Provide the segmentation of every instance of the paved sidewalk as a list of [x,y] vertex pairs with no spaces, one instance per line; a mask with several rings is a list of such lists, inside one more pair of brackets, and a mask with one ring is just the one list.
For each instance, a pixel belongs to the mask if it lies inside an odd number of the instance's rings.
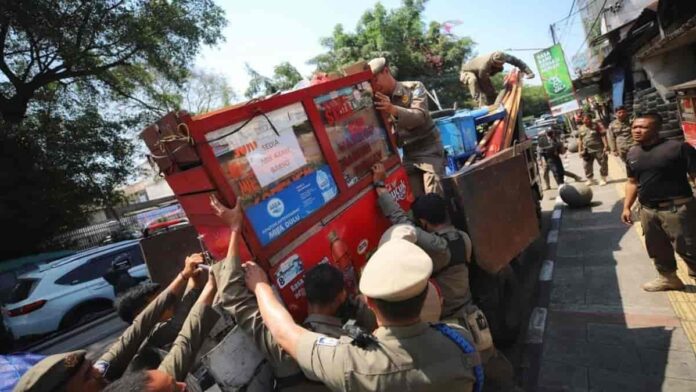
[[[696,391],[696,315],[696,286],[690,281],[686,293],[647,293],[641,290],[642,283],[655,277],[655,270],[645,251],[639,231],[620,222],[623,199],[623,182],[625,173],[618,163],[611,157],[611,184],[603,187],[593,186],[594,203],[591,208],[577,209],[563,208],[556,252],[546,257],[553,260],[553,277],[544,337],[537,391]],[[580,158],[574,153],[565,166],[575,173],[583,175]],[[556,195],[553,191],[545,197]]]

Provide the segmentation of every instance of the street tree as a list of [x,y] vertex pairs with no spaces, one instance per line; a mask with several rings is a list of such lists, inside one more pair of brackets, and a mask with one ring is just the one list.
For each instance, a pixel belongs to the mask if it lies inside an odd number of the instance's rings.
[[286,61],[275,66],[273,76],[269,77],[261,74],[248,64],[245,65],[247,72],[250,77],[249,85],[244,95],[249,98],[268,95],[283,91],[291,90],[303,78],[299,71],[290,63]]
[[6,123],[18,124],[26,115],[30,102],[39,91],[52,83],[61,83],[70,93],[79,94],[75,81],[79,79],[93,88],[122,97],[132,97],[135,90],[150,80],[150,69],[156,70],[171,80],[183,81],[187,67],[198,52],[201,44],[214,45],[222,38],[221,32],[226,22],[222,9],[209,0],[156,1],[142,0],[98,0],[78,2],[67,0],[9,0],[3,2],[0,19],[0,114]]
[[400,80],[420,80],[430,89],[435,89],[443,105],[450,106],[456,102],[461,106],[467,103],[468,95],[458,80],[458,74],[461,63],[472,55],[474,43],[469,37],[457,37],[443,30],[442,24],[435,22],[425,23],[423,15],[426,0],[403,0],[401,7],[388,11],[380,2],[364,13],[357,25],[354,33],[347,32],[342,25],[336,25],[330,37],[322,38],[320,42],[328,51],[313,58],[310,63],[316,65],[318,70],[324,72],[339,71],[344,66],[359,60],[367,60],[384,55],[390,62],[392,70]]
[[0,179],[0,225],[8,229],[3,240],[3,259],[42,250],[48,239],[63,231],[87,223],[89,210],[113,206],[120,200],[119,187],[133,172],[134,137],[141,128],[159,114],[160,102],[145,99],[147,88],[157,73],[175,83],[184,84],[190,64],[202,46],[215,44],[222,39],[222,29],[226,23],[222,9],[209,0],[98,0],[77,2],[68,0],[6,0],[0,8],[0,143],[2,147]]
[[545,113],[549,112],[549,107],[547,98],[542,85],[526,85],[522,90],[522,101],[524,113],[525,116],[532,116],[537,117]]
[[[188,72],[183,83],[172,82],[162,75],[157,75],[152,83],[142,92],[143,98],[147,106],[156,107],[155,111],[162,115],[171,111],[184,110],[192,114],[200,114],[215,110],[229,105],[238,98],[236,93],[229,83],[224,75],[200,68],[194,68]],[[134,109],[141,108],[145,108],[137,102],[133,102]]]
[[292,89],[298,82],[300,82],[303,78],[299,71],[290,63],[286,61],[279,64],[274,67],[274,73],[273,80],[274,84],[279,90],[283,91]]

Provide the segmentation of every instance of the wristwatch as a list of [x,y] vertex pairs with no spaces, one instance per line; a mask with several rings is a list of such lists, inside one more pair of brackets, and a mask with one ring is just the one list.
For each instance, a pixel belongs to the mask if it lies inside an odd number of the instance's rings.
[[385,182],[380,180],[381,181],[377,181],[373,182],[373,184],[375,187],[376,188],[386,188],[386,186]]

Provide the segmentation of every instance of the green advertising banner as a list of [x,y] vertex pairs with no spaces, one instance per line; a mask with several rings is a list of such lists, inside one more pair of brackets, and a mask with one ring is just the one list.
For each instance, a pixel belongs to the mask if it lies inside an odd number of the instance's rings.
[[544,89],[545,89],[551,110],[551,114],[555,116],[574,111],[580,108],[574,93],[572,82],[565,59],[563,51],[559,43],[535,54],[534,57],[537,65]]

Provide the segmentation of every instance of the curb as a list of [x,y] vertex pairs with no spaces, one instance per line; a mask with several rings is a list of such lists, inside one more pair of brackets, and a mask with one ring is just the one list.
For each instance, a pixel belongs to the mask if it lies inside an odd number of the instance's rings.
[[531,314],[525,338],[524,361],[527,370],[523,376],[523,386],[526,391],[535,391],[537,386],[540,370],[544,336],[548,314],[548,308],[550,301],[554,268],[561,222],[565,204],[558,195],[553,209],[549,228],[546,239],[546,252],[538,277],[538,286],[536,302]]

